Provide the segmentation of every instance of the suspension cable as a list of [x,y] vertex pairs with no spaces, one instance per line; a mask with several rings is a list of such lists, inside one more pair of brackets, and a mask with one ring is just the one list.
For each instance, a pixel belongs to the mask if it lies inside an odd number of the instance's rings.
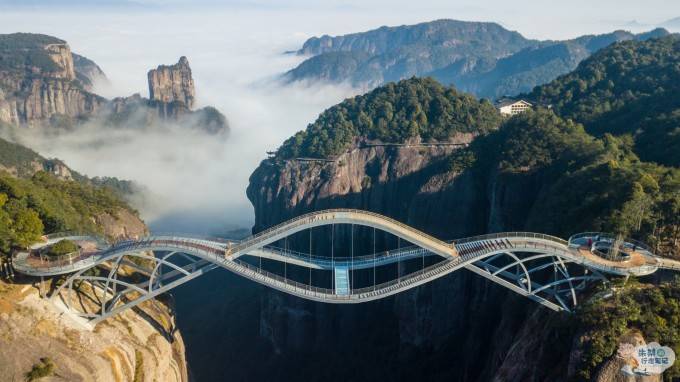
[[401,237],[397,236],[398,245],[397,250],[398,267],[397,268],[397,279],[399,282],[401,275],[401,263],[400,244],[400,238]]
[[330,226],[332,227],[331,240],[331,247],[332,267],[333,271],[331,287],[333,289],[335,289],[335,272],[334,253],[334,229],[335,223]]
[[351,276],[350,295],[354,284],[354,265],[353,261],[354,253],[354,224],[352,224],[351,227]]

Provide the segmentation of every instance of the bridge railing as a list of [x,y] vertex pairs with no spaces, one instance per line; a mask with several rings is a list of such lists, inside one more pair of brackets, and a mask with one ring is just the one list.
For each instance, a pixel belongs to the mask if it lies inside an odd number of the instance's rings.
[[250,271],[262,276],[260,279],[265,282],[272,280],[285,284],[297,290],[304,290],[318,297],[327,297],[330,295],[334,295],[334,291],[331,289],[313,286],[295,281],[274,273],[269,272],[239,259],[233,261],[237,265],[247,269]]
[[326,214],[343,213],[352,213],[370,216],[386,221],[416,235],[427,239],[433,242],[448,245],[447,243],[428,234],[396,220],[377,213],[367,211],[352,209],[332,209],[328,210],[307,213],[291,220],[273,226],[239,242],[234,248],[236,250],[247,247],[252,244],[269,238],[274,236],[284,228],[295,228],[316,220],[315,217]]
[[40,262],[39,267],[35,264],[26,262],[18,261],[16,258],[13,262],[14,267],[24,273],[30,275],[38,275],[53,272],[68,273],[68,271],[76,271],[95,263],[97,261],[95,256],[88,255],[86,256],[82,256],[74,260],[68,259],[61,259],[57,260]]
[[201,240],[223,243],[224,244],[237,243],[239,240],[232,240],[221,237],[188,233],[179,232],[175,232],[167,231],[169,232],[160,231],[158,232],[154,232],[144,237],[167,237],[182,238]]
[[327,256],[311,255],[307,253],[282,248],[274,246],[265,246],[262,250],[269,250],[281,256],[294,259],[318,262],[326,262],[331,263],[335,261],[338,262],[362,262],[375,260],[392,257],[407,257],[415,252],[419,253],[429,253],[430,251],[417,246],[411,246],[385,251],[378,252],[372,255],[350,256],[337,256],[331,257]]
[[[32,245],[25,251],[20,251],[14,254],[13,257],[16,268],[26,271],[30,268],[35,268],[43,272],[65,269],[75,269],[75,264],[80,265],[87,264],[82,261],[87,259],[109,247],[109,243],[101,237],[75,231],[70,231],[51,234],[43,236],[46,241],[41,243],[36,243]],[[76,241],[92,241],[96,246],[94,251],[85,251],[80,248],[77,251],[55,256],[43,254],[42,249],[47,245],[47,241],[56,241],[61,238]],[[72,264],[74,267],[68,268]]]
[[664,260],[660,261],[658,265],[660,268],[672,270],[680,270],[680,263],[672,263],[668,261],[662,261],[667,259],[662,259]]
[[569,245],[567,241],[561,238],[555,236],[537,233],[529,232],[500,232],[498,233],[487,234],[469,237],[453,240],[453,244],[462,244],[470,242],[486,240],[490,240],[502,238],[516,237],[523,238],[528,238],[541,239],[565,245]]
[[350,294],[344,295],[337,295],[333,289],[312,286],[289,279],[277,274],[269,272],[246,262],[237,259],[233,262],[261,276],[260,280],[267,282],[273,280],[281,283],[296,290],[315,297],[324,299],[343,300],[357,299],[364,295],[378,293],[383,293],[389,288],[403,284],[408,284],[418,279],[425,277],[431,277],[453,267],[457,266],[481,256],[489,252],[488,250],[481,253],[473,253],[442,261],[419,270],[386,282],[362,288],[351,289]]
[[[614,241],[618,240],[618,236],[613,234],[608,233],[594,232],[586,232],[573,235],[567,240],[571,245],[573,241],[580,238],[597,237],[600,239],[604,239]],[[620,238],[623,242],[632,244],[646,251],[655,256],[653,249],[643,242],[634,239],[628,238]]]

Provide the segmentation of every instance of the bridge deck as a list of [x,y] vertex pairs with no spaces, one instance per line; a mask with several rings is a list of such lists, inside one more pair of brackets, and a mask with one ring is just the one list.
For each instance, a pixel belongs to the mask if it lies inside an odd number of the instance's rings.
[[[583,245],[590,237],[582,235],[571,241],[543,234],[523,232],[507,232],[467,238],[448,243],[402,223],[377,214],[354,210],[329,210],[304,215],[268,229],[239,242],[174,236],[154,236],[122,242],[103,248],[96,238],[71,237],[81,241],[81,253],[68,259],[68,263],[47,261],[34,258],[34,252],[29,251],[18,255],[15,265],[17,271],[36,276],[46,276],[77,272],[57,289],[56,296],[65,288],[72,289],[74,279],[95,282],[104,293],[103,302],[108,295],[116,295],[110,309],[103,305],[101,315],[93,318],[98,321],[138,303],[133,300],[120,305],[121,292],[133,291],[141,293],[140,301],[152,298],[217,267],[221,267],[257,282],[290,294],[313,300],[334,303],[354,303],[379,299],[429,282],[462,268],[466,268],[505,287],[555,310],[568,309],[563,299],[570,298],[576,303],[575,290],[590,280],[602,280],[605,274],[638,276],[653,273],[659,268],[680,270],[680,262],[655,257],[647,247],[624,243],[629,257],[624,261],[612,261],[599,256]],[[397,236],[415,245],[407,248],[343,260],[270,248],[271,244],[300,231],[330,224],[355,224],[376,228]],[[285,262],[308,268],[332,271],[333,289],[325,289],[299,282],[266,271],[243,260],[242,256],[251,256]],[[426,267],[423,259],[422,269],[380,284],[359,288],[352,284],[354,271],[426,256],[438,256],[442,260]],[[139,271],[149,280],[129,282],[118,278],[119,265],[133,269],[136,265],[127,257],[138,257],[156,264]],[[89,268],[105,266],[108,277],[93,277],[83,273]],[[547,281],[534,277],[534,272],[549,268],[555,279]],[[582,276],[572,276],[565,264],[576,264],[586,270]],[[188,254],[187,263],[175,264],[165,259],[176,254]],[[154,257],[139,254],[150,251],[165,253]],[[494,263],[498,258],[504,258],[510,262]]]

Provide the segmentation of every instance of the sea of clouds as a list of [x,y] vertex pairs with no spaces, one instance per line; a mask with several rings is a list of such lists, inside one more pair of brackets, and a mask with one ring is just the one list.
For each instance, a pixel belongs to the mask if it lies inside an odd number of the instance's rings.
[[281,85],[277,77],[303,60],[300,56],[283,52],[298,49],[307,38],[326,33],[334,35],[367,30],[382,25],[408,24],[445,17],[481,21],[499,21],[505,26],[534,38],[565,38],[587,33],[608,32],[620,25],[625,15],[611,15],[610,21],[555,12],[553,8],[546,8],[545,24],[557,25],[553,19],[561,17],[560,28],[548,28],[515,9],[485,8],[470,2],[458,5],[436,1],[429,6],[381,7],[380,2],[371,7],[362,2],[343,6],[333,3],[327,7],[309,4],[294,6],[244,5],[164,8],[148,7],[127,8],[69,7],[63,9],[34,1],[35,7],[2,9],[0,16],[0,33],[29,32],[50,34],[66,40],[73,51],[92,59],[101,66],[111,82],[97,86],[96,92],[109,98],[137,93],[148,97],[146,72],[157,65],[175,63],[181,55],[187,56],[193,71],[199,107],[213,105],[225,114],[231,127],[231,133],[227,139],[173,126],[162,129],[110,128],[89,124],[68,132],[48,135],[35,131],[23,131],[16,139],[46,156],[59,158],[78,171],[90,176],[112,176],[136,181],[149,189],[152,201],[139,206],[143,217],[156,229],[215,233],[252,224],[252,208],[245,195],[249,176],[268,151],[276,149],[285,139],[311,122],[326,108],[360,92],[346,85],[314,84]]

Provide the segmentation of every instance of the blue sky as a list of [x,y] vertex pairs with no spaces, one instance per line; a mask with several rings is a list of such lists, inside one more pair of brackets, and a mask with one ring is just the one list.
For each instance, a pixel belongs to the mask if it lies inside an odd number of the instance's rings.
[[[479,21],[496,21],[511,29],[518,30],[529,37],[538,38],[565,38],[587,33],[600,33],[616,29],[627,29],[638,31],[659,25],[666,21],[680,16],[680,1],[658,0],[635,1],[631,0],[572,0],[568,1],[538,0],[526,0],[518,3],[498,0],[324,0],[35,0],[0,0],[0,10],[25,9],[51,9],[86,10],[96,8],[114,9],[121,12],[129,11],[170,12],[178,10],[202,12],[206,9],[280,11],[311,11],[329,15],[338,13],[338,17],[355,13],[372,16],[373,26],[412,23],[440,18],[448,18]],[[357,31],[370,26],[356,23]],[[353,26],[351,15],[344,25]]]

